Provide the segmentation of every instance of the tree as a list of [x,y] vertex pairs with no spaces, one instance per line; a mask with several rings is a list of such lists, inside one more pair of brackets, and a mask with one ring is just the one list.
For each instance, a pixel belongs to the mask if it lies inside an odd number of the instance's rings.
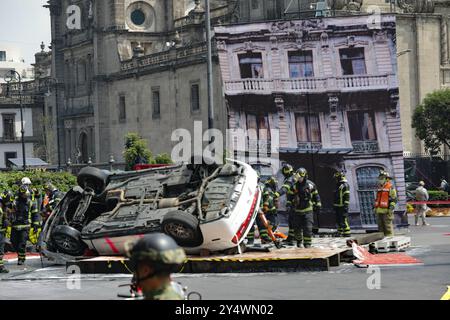
[[424,141],[426,149],[433,155],[437,154],[442,146],[445,145],[450,148],[450,89],[445,89],[432,92],[426,96],[422,104],[417,107],[413,115],[412,122],[412,127],[416,129],[416,136],[420,139]]
[[139,164],[146,164],[154,162],[151,151],[148,149],[146,140],[141,138],[137,133],[128,133],[125,137],[125,145],[124,156],[126,163],[126,170],[132,170],[134,165]]

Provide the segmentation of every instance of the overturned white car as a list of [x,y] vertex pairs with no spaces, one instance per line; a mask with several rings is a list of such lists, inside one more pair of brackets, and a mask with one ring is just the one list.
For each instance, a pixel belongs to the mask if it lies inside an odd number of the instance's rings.
[[75,187],[67,193],[49,217],[42,233],[42,253],[49,255],[57,253],[72,256],[83,256],[88,249],[99,255],[124,255],[126,245],[151,232],[163,232],[171,236],[190,253],[198,253],[202,248],[214,252],[235,248],[243,241],[254,222],[258,212],[261,193],[259,189],[257,173],[248,165],[242,162],[229,160],[225,165],[192,164],[182,164],[146,170],[117,173],[110,173],[91,167],[82,168],[77,178],[79,186]]

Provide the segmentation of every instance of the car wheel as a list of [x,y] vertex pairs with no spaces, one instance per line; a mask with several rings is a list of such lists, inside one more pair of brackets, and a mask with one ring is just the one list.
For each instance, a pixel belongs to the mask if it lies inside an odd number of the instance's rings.
[[93,167],[83,167],[80,171],[77,177],[77,181],[80,187],[84,188],[88,187],[93,189],[96,194],[102,193],[106,187],[108,183],[108,174],[101,170],[97,168]]
[[202,244],[203,240],[199,226],[199,222],[197,218],[191,214],[190,214],[180,210],[176,211],[170,212],[164,216],[161,227],[162,231],[173,238],[180,246],[189,247],[194,247],[198,246]]
[[60,252],[68,254],[74,256],[78,256],[83,254],[87,246],[82,242],[81,237],[81,233],[76,229],[70,226],[66,225],[59,225],[53,230],[51,238],[54,245]]

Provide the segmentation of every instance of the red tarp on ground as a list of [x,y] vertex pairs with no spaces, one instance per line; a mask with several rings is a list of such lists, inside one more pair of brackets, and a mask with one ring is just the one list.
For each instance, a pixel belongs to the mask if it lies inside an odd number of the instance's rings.
[[353,244],[353,253],[358,259],[353,261],[354,264],[359,267],[380,266],[388,266],[419,265],[423,265],[423,262],[420,260],[403,253],[372,254],[362,247],[355,244]]

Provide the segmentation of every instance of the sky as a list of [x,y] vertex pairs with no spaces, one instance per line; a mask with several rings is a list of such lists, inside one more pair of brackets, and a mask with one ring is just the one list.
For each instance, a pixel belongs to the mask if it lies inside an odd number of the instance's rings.
[[43,40],[47,51],[51,41],[50,13],[48,9],[42,7],[48,0],[0,0],[0,44],[4,43],[9,46],[17,46],[21,49],[23,57],[28,64],[34,63],[34,54],[40,51],[40,45]]

